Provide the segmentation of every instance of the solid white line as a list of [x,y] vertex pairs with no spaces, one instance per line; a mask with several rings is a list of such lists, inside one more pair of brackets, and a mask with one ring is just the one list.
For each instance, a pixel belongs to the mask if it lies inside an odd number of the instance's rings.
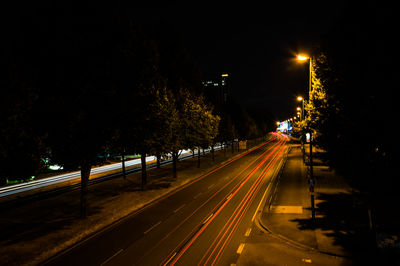
[[174,211],[175,214],[177,212],[182,208],[187,204],[184,204],[182,205],[175,210]]
[[260,208],[263,201],[268,191],[270,186],[272,183],[271,181],[268,186],[263,195],[263,196],[260,201],[252,218],[252,221],[253,223],[255,218],[257,213],[258,213],[259,209]]
[[153,229],[160,224],[161,224],[161,221],[159,221],[159,222],[155,224],[143,233],[146,234],[152,230]]
[[243,243],[241,243],[238,248],[236,253],[239,254],[241,254],[244,248],[245,244]]
[[124,250],[122,249],[120,249],[120,250],[115,253],[115,254],[110,257],[105,261],[100,265],[102,266],[106,264],[120,253]]

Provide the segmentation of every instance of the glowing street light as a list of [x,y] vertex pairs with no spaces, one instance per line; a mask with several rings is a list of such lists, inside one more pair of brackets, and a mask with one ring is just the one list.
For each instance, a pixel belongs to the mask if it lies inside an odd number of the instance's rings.
[[302,102],[302,106],[301,108],[299,107],[296,109],[299,111],[301,111],[301,115],[300,120],[303,120],[304,118],[304,98],[302,96],[298,96],[297,99],[297,101],[301,101]]
[[[312,142],[312,131],[308,133],[310,137],[309,138],[309,165],[310,169],[309,174],[311,198],[312,219],[314,220],[315,219],[314,198],[314,182],[313,169]],[[312,57],[310,57],[303,55],[297,55],[297,60],[302,62],[307,61],[309,61],[309,96],[311,95],[312,87]],[[303,104],[303,113],[304,111],[304,99],[302,100]],[[303,150],[303,156],[304,154],[304,148]]]
[[309,57],[305,55],[298,55],[297,58],[297,60],[301,61],[305,61],[309,59]]

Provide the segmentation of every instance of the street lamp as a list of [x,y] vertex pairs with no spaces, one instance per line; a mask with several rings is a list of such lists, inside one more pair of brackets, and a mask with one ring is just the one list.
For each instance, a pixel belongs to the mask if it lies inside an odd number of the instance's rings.
[[[312,151],[312,130],[310,130],[309,135],[310,133],[309,146],[309,150],[310,148],[309,155],[309,161],[310,171],[309,186],[311,194],[311,201],[312,217],[313,221],[315,218],[314,197],[314,186],[315,182],[313,174],[313,163],[312,156],[313,158]],[[309,60],[309,99],[310,99],[312,88],[312,57],[304,55],[298,55],[297,58],[298,61],[303,62]],[[303,102],[303,110],[304,108],[304,101],[302,98]],[[300,97],[298,97],[298,101]]]
[[300,120],[303,120],[304,118],[304,98],[300,96],[298,96],[297,99],[297,101],[301,101],[302,103],[301,111],[301,115]]
[[312,88],[312,57],[305,55],[298,55],[297,58],[298,61],[302,62],[309,61],[309,93],[311,92]]

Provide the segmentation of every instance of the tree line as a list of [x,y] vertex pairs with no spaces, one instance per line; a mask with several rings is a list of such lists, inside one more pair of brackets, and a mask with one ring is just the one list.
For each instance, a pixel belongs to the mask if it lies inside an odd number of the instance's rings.
[[64,8],[50,13],[46,10],[24,13],[11,23],[2,47],[1,89],[4,93],[0,99],[0,179],[3,184],[8,180],[25,178],[41,172],[45,166],[43,159],[47,158],[67,170],[81,170],[81,209],[83,218],[87,215],[87,190],[91,167],[104,163],[105,156],[98,156],[109,152],[121,155],[124,168],[124,156],[128,154],[140,154],[142,165],[142,188],[146,186],[147,178],[145,157],[149,154],[155,155],[159,161],[163,154],[173,154],[173,177],[177,176],[177,163],[180,150],[189,149],[214,147],[215,142],[227,142],[239,137],[255,136],[254,129],[250,135],[243,131],[240,136],[235,128],[233,109],[215,111],[212,102],[201,93],[201,74],[177,34],[159,24],[139,24],[133,21],[120,9],[102,10],[96,15],[88,15],[92,9],[77,10]]
[[379,9],[375,9],[369,6],[363,6],[362,10],[356,9],[350,9],[330,32],[323,36],[313,52],[312,77],[312,89],[305,107],[306,119],[296,125],[299,132],[313,131],[316,143],[327,151],[328,161],[331,166],[346,177],[354,188],[361,193],[369,209],[379,209],[384,205],[389,206],[395,196],[399,181],[397,177],[396,162],[398,157],[395,147],[397,142],[393,137],[394,132],[390,126],[397,120],[394,107],[393,89],[396,85],[395,74],[396,62],[393,58],[394,48],[394,41],[390,32],[394,29],[393,18],[389,12],[384,19],[378,13]]

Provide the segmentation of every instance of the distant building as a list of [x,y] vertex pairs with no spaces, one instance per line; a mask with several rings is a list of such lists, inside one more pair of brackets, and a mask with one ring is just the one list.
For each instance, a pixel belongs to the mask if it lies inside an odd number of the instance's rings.
[[216,105],[221,105],[226,104],[229,98],[230,94],[229,79],[229,75],[227,74],[222,74],[222,75],[215,79],[210,80],[206,80],[202,82],[205,95],[210,100]]

